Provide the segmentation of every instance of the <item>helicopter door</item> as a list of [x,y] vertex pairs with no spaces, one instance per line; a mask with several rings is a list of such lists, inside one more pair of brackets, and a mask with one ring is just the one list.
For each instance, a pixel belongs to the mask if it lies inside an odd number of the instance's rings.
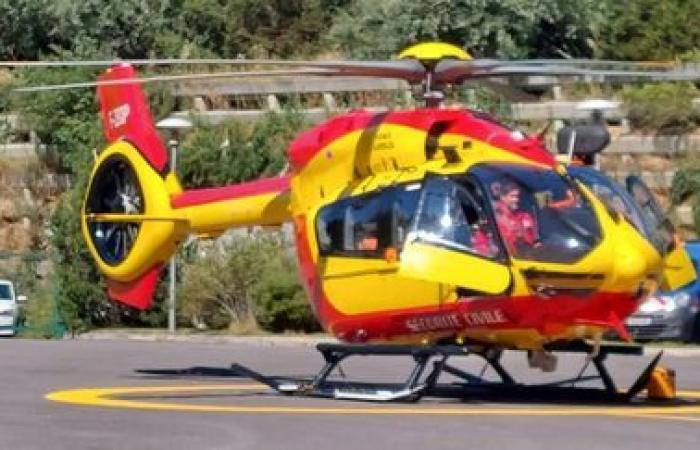
[[407,236],[400,257],[400,274],[410,277],[456,286],[487,294],[500,294],[505,292],[511,284],[511,273],[505,262],[505,253],[496,234],[496,227],[483,208],[483,202],[477,201],[477,191],[467,183],[457,182],[441,176],[431,176],[426,178],[413,223]]
[[641,217],[647,235],[650,241],[663,257],[663,277],[661,285],[664,290],[675,290],[693,281],[696,277],[694,266],[684,247],[677,242],[674,227],[654,198],[648,187],[637,176],[629,176],[626,180],[627,189],[641,211]]

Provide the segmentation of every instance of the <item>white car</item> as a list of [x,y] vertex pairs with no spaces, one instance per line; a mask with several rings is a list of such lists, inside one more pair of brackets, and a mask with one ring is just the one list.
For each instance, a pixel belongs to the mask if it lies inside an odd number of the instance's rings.
[[10,336],[15,335],[18,315],[18,298],[16,297],[14,287],[12,282],[5,280],[0,280],[0,336]]

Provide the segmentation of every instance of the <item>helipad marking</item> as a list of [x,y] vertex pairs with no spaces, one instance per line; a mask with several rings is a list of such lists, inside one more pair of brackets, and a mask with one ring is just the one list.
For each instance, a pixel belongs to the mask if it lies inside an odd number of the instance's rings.
[[[216,391],[244,391],[265,389],[265,386],[258,384],[233,384],[227,385],[156,386],[144,387],[118,387],[63,390],[50,393],[45,396],[47,400],[78,405],[148,410],[187,411],[192,412],[259,413],[292,414],[395,415],[479,415],[502,416],[530,415],[543,416],[561,415],[590,416],[602,415],[611,416],[654,418],[660,416],[674,420],[700,420],[694,417],[686,418],[680,416],[690,414],[700,414],[700,406],[648,406],[572,407],[546,407],[536,408],[514,407],[423,407],[408,406],[403,407],[376,405],[372,407],[297,406],[208,405],[144,401],[137,399],[114,398],[120,396],[138,394],[155,394]],[[679,396],[689,398],[700,398],[700,391],[679,391]]]

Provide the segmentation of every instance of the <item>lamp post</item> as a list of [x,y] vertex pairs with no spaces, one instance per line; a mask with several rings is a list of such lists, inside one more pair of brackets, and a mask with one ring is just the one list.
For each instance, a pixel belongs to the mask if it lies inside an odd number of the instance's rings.
[[[192,123],[186,118],[172,116],[157,122],[156,127],[164,132],[168,137],[168,146],[170,153],[169,173],[176,176],[177,159],[177,155],[179,148],[179,141],[184,133],[188,130],[192,128]],[[175,334],[176,328],[176,254],[173,254],[169,263],[169,291],[168,314],[168,330],[170,334]]]

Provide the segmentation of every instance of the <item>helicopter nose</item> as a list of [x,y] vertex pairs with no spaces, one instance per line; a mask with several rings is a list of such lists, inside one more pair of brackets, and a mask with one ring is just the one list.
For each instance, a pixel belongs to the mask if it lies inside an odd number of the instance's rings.
[[619,288],[631,289],[635,289],[640,285],[638,284],[646,278],[648,268],[646,259],[643,253],[632,245],[625,243],[620,243],[616,246],[614,267],[615,269],[616,282]]

